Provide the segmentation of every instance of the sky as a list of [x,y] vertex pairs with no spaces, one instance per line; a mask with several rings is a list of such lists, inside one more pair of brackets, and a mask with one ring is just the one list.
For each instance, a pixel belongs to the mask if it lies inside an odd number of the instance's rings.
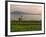
[[38,5],[22,5],[14,4],[10,4],[10,8],[11,16],[11,20],[17,19],[21,16],[23,16],[24,19],[29,20],[41,20],[42,8],[42,6]]
[[21,11],[27,13],[32,13],[37,14],[41,14],[42,10],[42,7],[41,6],[33,5],[11,5],[11,12],[16,11]]

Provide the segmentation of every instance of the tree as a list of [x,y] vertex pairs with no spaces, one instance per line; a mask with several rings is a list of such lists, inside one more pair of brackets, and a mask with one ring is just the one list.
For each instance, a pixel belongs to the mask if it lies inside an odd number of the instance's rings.
[[19,17],[19,25],[21,23],[22,19],[23,16]]

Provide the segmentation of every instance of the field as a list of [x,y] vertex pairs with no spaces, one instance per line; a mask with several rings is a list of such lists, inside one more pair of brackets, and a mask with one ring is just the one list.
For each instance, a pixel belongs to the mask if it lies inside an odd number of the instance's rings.
[[37,31],[41,30],[42,26],[41,28],[42,24],[41,26],[41,21],[21,21],[21,22],[14,20],[16,21],[12,20],[11,23],[11,32],[16,32],[27,31]]

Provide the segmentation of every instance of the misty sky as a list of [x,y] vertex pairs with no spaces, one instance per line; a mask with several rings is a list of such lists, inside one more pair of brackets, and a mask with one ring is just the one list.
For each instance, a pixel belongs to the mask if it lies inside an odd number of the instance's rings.
[[21,5],[11,4],[10,6],[11,16],[11,20],[17,19],[21,16],[23,16],[24,19],[37,20],[41,20],[42,7],[43,6],[33,5]]

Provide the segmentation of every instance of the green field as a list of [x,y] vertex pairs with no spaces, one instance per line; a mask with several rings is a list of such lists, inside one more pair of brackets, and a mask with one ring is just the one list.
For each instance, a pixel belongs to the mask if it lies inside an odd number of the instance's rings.
[[42,26],[41,28],[41,21],[21,21],[19,24],[19,21],[11,21],[11,32],[15,32],[26,31],[37,31],[41,30]]

